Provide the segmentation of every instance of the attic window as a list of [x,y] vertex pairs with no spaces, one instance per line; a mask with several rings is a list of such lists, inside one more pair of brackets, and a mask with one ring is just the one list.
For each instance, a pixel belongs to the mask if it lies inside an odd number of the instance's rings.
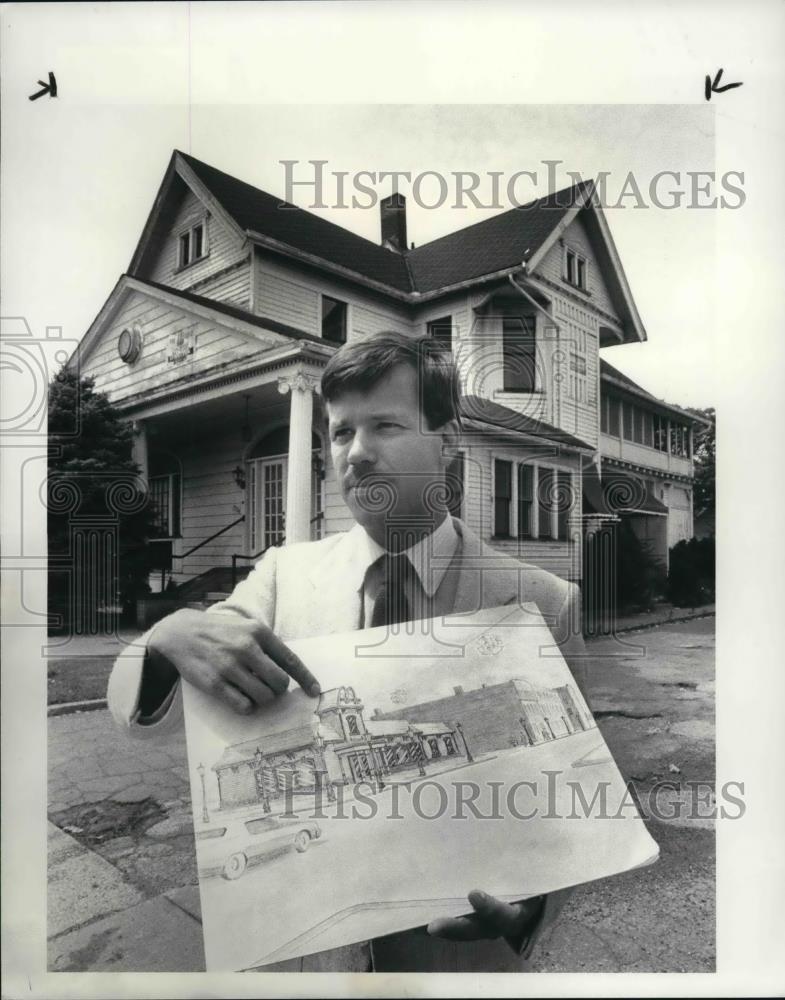
[[568,283],[583,290],[587,289],[587,259],[571,248],[567,247],[565,250],[565,259],[564,280]]
[[347,328],[347,303],[341,301],[326,295],[322,295],[322,338],[337,344],[342,344],[346,342]]
[[206,256],[205,224],[201,222],[180,235],[178,245],[178,268],[183,268]]

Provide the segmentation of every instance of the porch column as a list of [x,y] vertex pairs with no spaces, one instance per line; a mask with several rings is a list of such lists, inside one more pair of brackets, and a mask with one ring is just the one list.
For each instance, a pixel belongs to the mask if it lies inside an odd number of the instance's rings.
[[149,475],[148,446],[147,427],[144,421],[133,421],[134,437],[132,447],[132,456],[133,460],[140,468],[140,476],[147,487]]
[[285,537],[286,544],[310,540],[310,528],[312,481],[311,457],[312,450],[313,394],[318,388],[317,377],[302,372],[298,372],[291,375],[279,377],[278,390],[283,394],[290,393],[289,449],[287,477]]

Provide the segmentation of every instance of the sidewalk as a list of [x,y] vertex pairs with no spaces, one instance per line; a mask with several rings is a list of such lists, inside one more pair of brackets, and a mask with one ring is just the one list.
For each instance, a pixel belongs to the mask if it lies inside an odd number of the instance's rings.
[[[56,638],[50,639],[46,652],[48,661],[49,715],[68,714],[78,709],[105,708],[106,686],[114,661],[128,643],[134,642],[142,633],[135,629],[126,629],[117,637],[76,637],[59,646]],[[663,602],[651,611],[618,617],[615,630],[616,634],[714,615],[716,605],[712,604],[693,609],[676,607]],[[586,641],[595,641],[593,636]]]

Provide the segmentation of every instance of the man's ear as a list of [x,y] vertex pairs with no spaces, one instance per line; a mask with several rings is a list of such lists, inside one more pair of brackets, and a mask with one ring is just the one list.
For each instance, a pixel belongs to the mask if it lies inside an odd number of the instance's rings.
[[446,422],[437,430],[442,438],[442,447],[443,455],[449,458],[454,458],[454,452],[459,448],[461,436],[459,422],[455,419]]

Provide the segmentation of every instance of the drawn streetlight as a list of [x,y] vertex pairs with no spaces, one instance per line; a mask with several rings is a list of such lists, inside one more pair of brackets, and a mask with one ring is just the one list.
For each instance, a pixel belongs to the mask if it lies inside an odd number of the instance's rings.
[[456,722],[455,727],[460,735],[463,742],[466,753],[467,762],[474,762],[474,758],[469,750],[468,745],[463,729],[461,722]]
[[197,770],[200,776],[202,792],[202,820],[205,824],[209,823],[209,814],[207,809],[205,779],[205,767],[203,763],[201,763],[197,766]]
[[271,811],[268,793],[265,780],[264,767],[264,758],[258,746],[254,756],[254,766],[256,785],[262,796],[263,812],[268,815]]
[[409,732],[414,743],[418,768],[419,776],[423,777],[427,775],[423,764],[424,751],[421,743],[416,734],[412,725],[410,723],[409,728]]

